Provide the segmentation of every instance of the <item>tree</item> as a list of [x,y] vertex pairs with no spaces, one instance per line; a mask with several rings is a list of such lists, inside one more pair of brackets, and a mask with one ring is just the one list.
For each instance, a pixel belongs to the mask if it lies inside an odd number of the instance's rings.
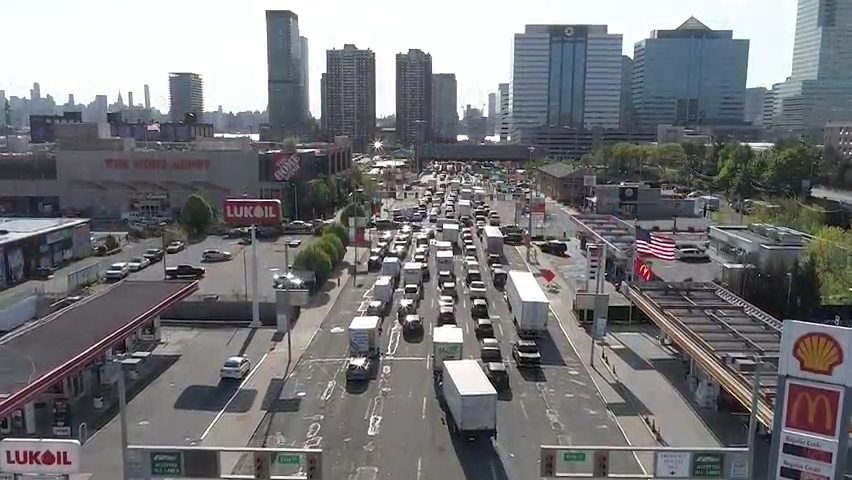
[[335,222],[327,225],[323,228],[323,234],[331,234],[337,237],[341,242],[344,246],[348,245],[348,229],[341,222]]
[[347,205],[343,210],[340,217],[340,221],[343,225],[348,226],[349,224],[349,219],[354,217],[359,218],[366,218],[366,211],[363,202],[352,202]]
[[820,151],[812,145],[800,141],[793,143],[788,143],[776,146],[765,152],[766,163],[762,179],[772,190],[789,194],[799,195],[803,194],[803,186],[813,178],[820,159]]
[[309,246],[297,254],[293,264],[293,268],[299,270],[311,271],[315,273],[317,280],[317,287],[321,288],[328,279],[333,271],[334,266],[331,259],[325,251],[315,243]]
[[733,141],[721,148],[718,153],[718,163],[719,167],[718,178],[720,186],[728,193],[733,195],[740,200],[750,197],[753,190],[752,184],[755,174],[752,163],[754,156],[753,150],[747,145],[742,145]]
[[852,294],[849,290],[852,279],[852,269],[849,262],[849,257],[852,250],[852,233],[837,227],[822,226],[814,232],[814,238],[809,243],[807,247],[808,260],[812,263],[819,279],[820,291],[823,302],[828,304],[847,303],[852,299]]
[[180,223],[183,229],[190,235],[196,235],[204,233],[212,222],[213,218],[212,208],[206,200],[198,194],[192,194],[187,199],[181,211],[180,218]]
[[323,216],[328,211],[334,206],[331,200],[331,192],[324,178],[318,178],[308,182],[307,189],[306,202],[312,210],[315,218],[319,215]]
[[346,249],[342,242],[336,235],[329,233],[324,233],[320,239],[319,243],[324,250],[329,254],[335,264],[342,260],[344,255],[345,255]]
[[104,242],[104,246],[106,251],[110,252],[117,249],[120,245],[114,235],[110,234],[105,237]]

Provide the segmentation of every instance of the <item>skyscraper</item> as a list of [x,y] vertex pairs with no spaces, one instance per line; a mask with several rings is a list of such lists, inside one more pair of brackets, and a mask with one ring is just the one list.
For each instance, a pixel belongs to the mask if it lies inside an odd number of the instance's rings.
[[459,118],[457,110],[458,103],[457,86],[457,81],[454,73],[432,74],[432,122],[433,134],[436,141],[440,143],[451,143],[456,141],[458,134]]
[[498,127],[499,131],[500,141],[503,142],[507,141],[509,136],[509,83],[501,83],[498,85],[499,109],[499,123]]
[[799,0],[795,33],[791,76],[776,88],[773,106],[772,125],[776,128],[801,132],[822,139],[821,131],[827,122],[852,120],[852,41],[852,0]]
[[320,127],[323,132],[328,132],[328,117],[327,78],[327,74],[323,73],[321,76],[320,85],[321,93],[320,91],[321,107]]
[[648,39],[641,40],[634,45],[632,88],[631,96],[635,120],[642,125],[653,126],[661,124],[684,125],[742,125],[748,63],[749,39],[734,39],[732,30],[712,30],[692,16],[674,30],[654,30]]
[[268,91],[268,110],[271,135],[279,140],[299,132],[304,128],[305,112],[304,91],[302,77],[303,66],[301,56],[298,16],[290,10],[276,11],[266,10],[267,43]]
[[170,117],[173,122],[185,122],[187,114],[194,113],[196,121],[201,122],[202,120],[204,108],[203,81],[201,76],[195,73],[182,72],[180,73],[169,73]]
[[619,122],[621,130],[629,130],[633,125],[632,102],[632,80],[633,60],[628,56],[622,55],[622,82],[620,106],[621,113]]
[[418,49],[410,49],[408,53],[397,53],[396,58],[396,132],[398,140],[404,144],[415,144],[430,140],[432,133],[432,56]]
[[765,87],[755,87],[746,89],[743,120],[748,124],[756,126],[763,126],[764,106],[766,102],[767,90]]
[[149,86],[145,83],[143,92],[144,94],[144,105],[145,109],[149,109],[151,108],[150,97],[150,91]]
[[520,141],[524,131],[544,127],[567,127],[579,129],[593,128],[618,129],[620,112],[622,52],[623,35],[609,33],[606,25],[526,25],[524,33],[515,34],[509,104],[512,141]]
[[130,107],[133,107],[134,105],[133,91],[129,91],[128,94],[128,104],[126,104]]
[[374,137],[376,124],[376,72],[375,53],[370,49],[362,50],[351,44],[347,44],[340,50],[335,49],[327,51],[327,71],[323,78],[323,112],[325,128],[330,136],[346,136],[352,139],[354,149],[365,153]]
[[493,136],[497,134],[498,126],[497,98],[497,94],[494,92],[488,94],[488,101],[487,124],[487,136]]
[[304,111],[305,118],[311,118],[310,108],[309,67],[309,51],[308,40],[305,36],[300,36],[301,73],[301,82],[303,91]]

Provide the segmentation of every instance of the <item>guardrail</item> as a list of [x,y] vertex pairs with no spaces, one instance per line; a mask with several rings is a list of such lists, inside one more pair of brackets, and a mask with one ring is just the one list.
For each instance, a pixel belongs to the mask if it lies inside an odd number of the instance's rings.
[[[663,314],[639,289],[629,284],[622,287],[622,293],[633,302],[673,340],[679,345],[688,356],[697,362],[702,369],[721,384],[736,399],[747,409],[751,408],[753,393],[753,386],[743,376],[732,372],[719,360],[715,356],[693,339],[683,324]],[[758,399],[758,408],[756,414],[758,421],[766,427],[770,427],[773,422],[774,406],[765,401],[762,397]]]

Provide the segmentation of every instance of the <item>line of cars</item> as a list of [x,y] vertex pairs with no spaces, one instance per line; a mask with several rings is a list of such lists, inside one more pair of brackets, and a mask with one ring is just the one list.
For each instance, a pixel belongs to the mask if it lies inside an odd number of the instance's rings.
[[[140,256],[132,258],[126,262],[116,262],[109,266],[103,275],[107,281],[117,281],[127,278],[133,273],[141,271],[154,264],[165,260],[166,255],[172,255],[177,254],[185,250],[186,244],[180,241],[173,241],[165,249],[149,248]],[[205,274],[207,269],[189,264],[180,264],[165,268],[165,275],[170,279],[185,278],[202,278]],[[233,255],[229,252],[216,249],[208,249],[202,252],[201,261],[206,263],[227,261],[232,259]]]

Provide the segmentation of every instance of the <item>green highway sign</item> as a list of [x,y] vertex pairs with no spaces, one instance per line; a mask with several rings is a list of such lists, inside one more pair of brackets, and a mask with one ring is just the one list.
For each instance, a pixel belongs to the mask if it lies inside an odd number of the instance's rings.
[[723,470],[724,460],[724,454],[720,453],[700,452],[693,454],[692,473],[692,478],[713,479],[724,478]]
[[580,451],[567,451],[563,453],[563,461],[572,463],[585,462],[587,461],[587,453]]
[[299,454],[288,454],[278,453],[276,459],[275,463],[279,464],[283,464],[290,465],[300,464],[302,456]]
[[181,452],[175,451],[150,451],[150,472],[152,476],[159,477],[183,477],[183,465]]

